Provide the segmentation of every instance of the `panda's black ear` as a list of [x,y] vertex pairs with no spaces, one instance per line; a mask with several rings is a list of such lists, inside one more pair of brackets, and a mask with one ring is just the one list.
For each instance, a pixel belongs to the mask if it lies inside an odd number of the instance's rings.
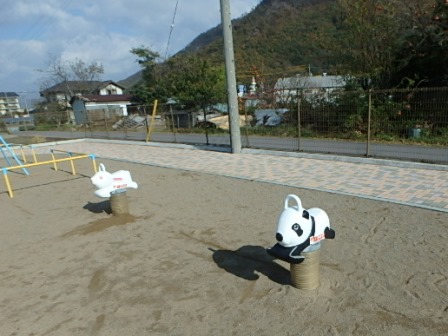
[[308,219],[310,218],[309,213],[307,210],[304,210],[302,214],[302,217]]

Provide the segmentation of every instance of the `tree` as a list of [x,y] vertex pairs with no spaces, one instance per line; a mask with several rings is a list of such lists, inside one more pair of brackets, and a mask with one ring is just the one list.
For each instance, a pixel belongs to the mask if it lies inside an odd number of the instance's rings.
[[190,56],[188,57],[173,57],[166,61],[160,69],[159,76],[156,81],[155,90],[159,95],[159,97],[165,99],[174,98],[188,109],[202,109],[204,118],[204,125],[206,129],[206,143],[209,145],[207,115],[207,106],[215,103],[224,101],[226,96],[225,73],[224,66],[219,66],[213,65],[208,61],[198,57]]
[[73,60],[63,60],[60,56],[50,55],[49,56],[47,67],[48,68],[37,70],[47,75],[41,80],[41,92],[56,84],[63,84],[65,88],[65,92],[67,100],[75,94],[79,92],[89,92],[96,88],[96,86],[92,86],[92,82],[99,81],[104,71],[103,65],[97,61],[93,61],[89,64],[82,60],[77,58]]
[[154,78],[154,70],[160,55],[156,52],[145,46],[141,46],[139,47],[133,48],[129,51],[133,54],[138,57],[137,62],[142,67],[143,71],[143,79],[149,84]]
[[144,45],[139,47],[133,48],[129,51],[137,57],[137,63],[141,66],[142,70],[142,82],[133,87],[130,91],[137,101],[146,104],[150,104],[153,100],[158,98],[154,90],[155,81],[156,75],[156,68],[160,55]]
[[403,34],[402,47],[397,57],[396,64],[395,82],[403,85],[416,86],[420,84],[429,85],[438,85],[440,86],[448,84],[448,52],[448,0],[416,0],[411,2],[403,1],[407,14],[406,29]]
[[339,60],[337,68],[341,73],[354,75],[360,77],[368,77],[378,86],[386,86],[392,72],[396,54],[399,49],[400,43],[399,39],[401,27],[400,22],[397,18],[400,14],[400,6],[397,6],[397,1],[383,0],[372,0],[368,1],[350,0],[338,0],[341,12],[340,22],[338,24],[338,33],[333,38],[330,44],[333,56]]
[[[97,61],[93,61],[89,64],[82,60],[77,58],[73,60],[64,60],[59,56],[49,55],[47,68],[38,70],[46,75],[41,80],[41,86],[40,90],[42,95],[47,97],[47,102],[44,108],[47,121],[56,123],[59,127],[62,122],[70,121],[69,112],[69,100],[77,93],[89,93],[96,89],[101,76],[104,72],[103,65]],[[52,95],[51,93],[46,94],[47,90],[57,84],[63,85],[64,97],[63,101],[51,99]]]
[[204,108],[208,105],[224,101],[226,96],[225,75],[224,67],[213,65],[207,60],[192,56],[185,58],[172,58],[167,61],[162,73],[157,81],[157,88],[160,93],[165,95],[165,98],[174,97],[190,108]]
[[367,79],[371,87],[387,87],[394,85],[416,86],[423,81],[432,79],[439,84],[448,81],[448,60],[446,56],[448,51],[448,0],[373,0],[369,1],[349,0],[337,0],[339,16],[333,16],[333,24],[337,29],[330,34],[327,28],[323,28],[317,33],[311,33],[310,38],[313,42],[320,43],[322,49],[330,50],[329,55],[335,64],[333,69],[342,74],[349,74]]
[[146,47],[142,46],[140,47],[131,49],[131,53],[138,56],[137,61],[142,68],[142,82],[131,90],[134,96],[136,96],[141,102],[150,103],[155,99],[164,100],[171,98],[175,98],[188,108],[198,107],[200,108],[225,99],[225,72],[223,66],[214,65],[209,61],[199,57],[191,56],[175,56],[162,63],[158,63],[159,54]]
[[224,66],[219,66],[213,65],[207,60],[192,56],[185,58],[172,58],[167,62],[164,74],[158,81],[159,90],[170,96],[175,98],[188,108],[202,108],[204,120],[203,124],[206,130],[206,144],[209,144],[207,116],[207,106],[224,100],[226,96],[225,73]]

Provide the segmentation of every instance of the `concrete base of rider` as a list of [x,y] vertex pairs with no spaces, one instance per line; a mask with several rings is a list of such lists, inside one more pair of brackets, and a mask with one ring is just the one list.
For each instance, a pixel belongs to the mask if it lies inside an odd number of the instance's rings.
[[313,290],[318,288],[320,284],[320,249],[315,249],[317,250],[306,252],[302,252],[302,254],[305,258],[303,262],[299,264],[290,264],[291,282],[293,286],[299,289],[309,290]]
[[129,214],[129,207],[128,200],[126,192],[126,189],[120,189],[112,192],[111,191],[110,202],[111,210],[113,214],[117,216]]

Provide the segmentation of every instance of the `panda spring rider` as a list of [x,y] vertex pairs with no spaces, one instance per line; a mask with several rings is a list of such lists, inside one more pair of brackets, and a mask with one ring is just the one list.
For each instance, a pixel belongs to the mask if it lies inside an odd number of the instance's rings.
[[[322,239],[334,239],[335,235],[335,231],[330,228],[330,223],[328,215],[324,210],[317,208],[303,209],[301,202],[298,196],[291,194],[286,197],[283,210],[278,221],[276,236],[277,243],[272,247],[267,249],[268,254],[281,260],[294,264],[299,264],[306,258],[300,253],[311,251],[318,248]],[[290,207],[288,203],[293,199],[298,205]]]

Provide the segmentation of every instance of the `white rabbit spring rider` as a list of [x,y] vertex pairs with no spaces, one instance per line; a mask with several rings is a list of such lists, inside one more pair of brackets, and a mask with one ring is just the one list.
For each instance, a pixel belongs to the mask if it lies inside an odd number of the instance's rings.
[[105,198],[106,197],[110,197],[112,192],[119,190],[125,190],[128,188],[132,188],[137,189],[138,187],[137,183],[132,180],[131,176],[129,171],[124,170],[120,170],[116,172],[112,173],[107,172],[103,163],[99,164],[99,169],[91,179],[92,184],[98,189],[94,193],[96,196]]
[[[304,209],[298,196],[291,194],[286,197],[284,204],[284,209],[279,218],[276,235],[277,243],[272,247],[267,249],[268,254],[274,257],[292,264],[298,264],[304,261],[304,256],[300,253],[305,252],[309,252],[319,248],[321,240],[326,239],[334,239],[335,235],[335,231],[330,228],[330,223],[328,215],[324,210],[317,208]],[[289,206],[290,200],[294,200],[297,206]]]

